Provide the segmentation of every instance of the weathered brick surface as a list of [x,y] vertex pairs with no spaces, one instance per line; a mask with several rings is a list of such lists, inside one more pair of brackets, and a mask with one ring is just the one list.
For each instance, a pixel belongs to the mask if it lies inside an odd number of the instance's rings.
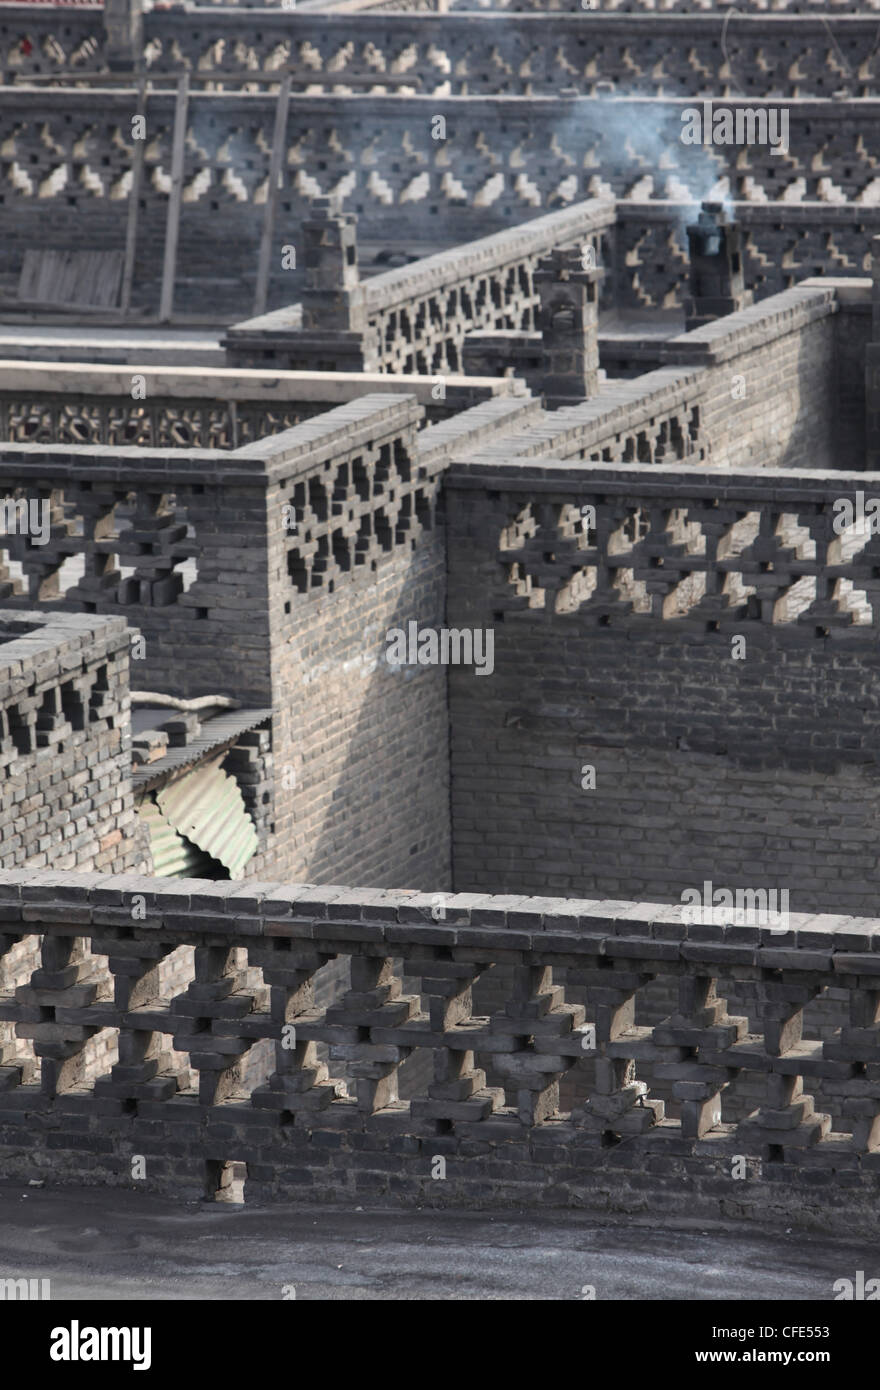
[[[876,1229],[880,1092],[877,1025],[880,925],[873,919],[792,914],[784,933],[746,925],[691,925],[676,910],[649,903],[445,894],[441,918],[428,895],[393,891],[83,875],[75,886],[58,875],[0,871],[0,1018],[17,1042],[0,1042],[0,1153],[7,1176],[129,1185],[132,1155],[144,1156],[148,1190],[199,1195],[227,1181],[229,1163],[245,1164],[247,1197],[493,1205],[520,1201],[616,1210],[673,1201],[675,1210],[776,1219],[827,1229]],[[471,988],[493,965],[509,970],[508,996],[484,1018],[473,1013]],[[803,1019],[810,1001],[830,990],[841,1008],[840,1023],[808,1042]],[[397,1076],[415,1053],[430,1054],[432,1070],[400,1100]],[[317,979],[332,961],[349,966],[328,998],[318,999]],[[476,1052],[488,1053],[501,1083],[489,1086]],[[836,1125],[817,1102],[820,1087],[833,1101]],[[42,936],[40,960],[20,947]],[[733,1011],[734,996],[748,1005],[745,1017]]]
[[[367,78],[381,92],[383,74],[405,78],[404,90],[456,94],[539,95],[567,88],[593,94],[599,83],[616,83],[622,91],[641,95],[704,94],[707,88],[719,96],[742,96],[742,79],[750,97],[830,96],[849,82],[852,96],[872,96],[874,23],[869,4],[831,3],[832,11],[849,16],[835,28],[833,45],[819,14],[795,14],[796,4],[740,5],[724,51],[718,45],[717,11],[710,3],[663,3],[628,3],[606,0],[586,15],[569,0],[541,4],[451,5],[452,14],[430,15],[435,3],[377,3],[375,10],[421,10],[421,14],[282,12],[279,0],[274,14],[261,16],[258,26],[248,19],[247,7],[215,5],[208,21],[177,12],[152,11],[144,20],[147,66],[163,72],[188,68],[219,79],[225,73],[264,69],[282,53],[300,69],[295,89],[340,89],[350,75],[361,91]],[[67,10],[62,24],[25,9],[21,20],[0,25],[0,49],[10,70],[21,74],[50,72],[70,66],[86,72],[101,67],[106,42],[97,16]],[[533,10],[554,11],[552,33],[548,31],[544,15]],[[469,7],[505,12],[454,14]],[[632,9],[640,15],[635,25],[627,13]]]
[[[459,890],[656,895],[677,902],[683,890],[711,878],[717,886],[779,886],[799,910],[871,912],[872,857],[880,810],[872,774],[877,716],[872,694],[877,613],[865,596],[876,539],[863,538],[850,563],[836,565],[829,551],[833,498],[877,486],[874,474],[795,474],[776,469],[752,475],[629,465],[562,464],[546,459],[525,464],[456,463],[447,479],[451,624],[495,629],[495,670],[480,682],[467,670],[450,670],[454,880]],[[582,505],[594,506],[598,530],[585,537],[579,525]],[[676,531],[678,510],[685,511],[690,533]],[[737,637],[744,642],[742,661],[733,657]],[[852,599],[837,585],[849,575]]]
[[[245,736],[233,754],[229,769],[239,776],[260,836],[260,850],[248,866],[249,876],[271,872],[399,886],[448,885],[450,871],[446,668],[394,669],[385,663],[387,631],[411,620],[442,627],[445,607],[446,559],[438,489],[448,457],[454,449],[480,446],[531,421],[541,408],[530,396],[501,396],[417,433],[423,412],[411,396],[368,396],[233,452],[181,449],[170,457],[134,448],[7,445],[0,463],[8,488],[56,498],[46,545],[23,533],[4,537],[6,555],[24,571],[21,580],[7,564],[2,600],[12,614],[38,603],[41,615],[87,607],[125,616],[143,637],[131,647],[131,685],[181,696],[232,695],[243,704],[274,709],[270,747],[266,733]],[[101,822],[88,854],[102,853],[105,868],[114,849]],[[112,795],[96,785],[93,796]]]
[[[55,510],[49,545],[9,536],[9,556],[25,565],[30,594],[5,590],[9,607],[122,609],[146,639],[133,664],[135,686],[186,695],[233,692],[243,703],[274,708],[271,751],[239,749],[237,760],[256,796],[261,848],[249,871],[403,886],[447,885],[453,832],[462,886],[538,886],[583,892],[596,862],[605,891],[664,893],[663,874],[674,874],[649,801],[634,815],[642,756],[675,756],[666,781],[685,807],[672,834],[682,849],[725,840],[722,867],[795,873],[823,840],[819,817],[800,835],[780,837],[763,788],[744,785],[736,743],[763,755],[768,779],[784,757],[790,810],[810,796],[831,708],[839,737],[827,749],[848,765],[846,790],[827,789],[827,809],[855,795],[865,836],[873,834],[872,793],[857,764],[865,733],[858,698],[849,713],[835,692],[837,679],[859,680],[873,648],[867,613],[865,556],[845,569],[863,625],[811,655],[807,681],[799,664],[811,640],[806,607],[813,568],[795,529],[806,524],[814,545],[828,543],[828,504],[853,478],[807,486],[793,469],[826,465],[839,440],[832,408],[837,319],[862,308],[864,285],[837,283],[802,287],[662,345],[668,365],[637,380],[613,384],[589,403],[545,414],[533,398],[499,397],[416,433],[421,411],[411,398],[370,396],[233,452],[180,449],[171,460],[148,449],[7,445],[1,465],[11,487],[64,489],[66,511]],[[567,513],[560,529],[534,506],[552,507],[553,468],[561,507],[584,501],[585,459],[651,461],[651,474],[607,471],[601,485],[617,499],[608,521],[634,543],[632,576],[617,558],[609,631],[577,587],[592,582],[576,518]],[[442,667],[392,669],[385,663],[386,633],[411,621],[497,630],[496,672],[485,682],[460,669],[450,673],[456,794],[449,831],[446,672]],[[712,601],[698,599],[705,563],[685,528],[697,524],[733,555],[715,573]],[[478,461],[454,477],[451,543],[446,554],[440,482],[449,459],[472,454]],[[750,623],[750,655],[742,670],[725,655],[730,637],[708,629],[719,620]],[[828,571],[813,627],[849,627],[849,602],[831,598]],[[760,819],[761,830],[728,834],[721,826],[738,796]],[[833,868],[846,878],[862,861],[861,842],[835,847]],[[579,767],[601,756],[603,787],[586,797],[579,789]],[[765,469],[767,482],[725,482],[717,464]],[[551,622],[533,611],[546,577],[562,606]],[[584,716],[575,725],[542,690],[549,679]],[[797,880],[829,904],[828,865]],[[118,564],[135,566],[127,575],[106,565],[108,523],[116,515]],[[707,755],[725,770],[717,826]],[[64,559],[80,552],[84,573],[63,593]],[[589,662],[566,645],[583,624],[591,646]],[[854,440],[858,394],[851,392],[841,427]],[[622,641],[615,627],[633,601],[635,630]],[[576,835],[588,826],[596,848],[587,861]],[[787,623],[770,623],[770,610],[795,604]],[[834,902],[863,911],[860,888]],[[538,810],[542,833],[521,817],[524,804]],[[667,523],[655,514],[659,486],[672,519]],[[721,599],[730,584],[746,587],[737,603]],[[781,505],[790,483],[799,490],[800,505]],[[659,603],[667,613],[662,625],[644,615]],[[767,688],[780,691],[780,712],[765,702]],[[702,506],[706,486],[723,501]],[[558,825],[577,827],[560,844]],[[772,561],[757,590],[752,577]]]
[[[612,265],[610,236],[615,216],[613,201],[591,198],[520,223],[514,227],[414,261],[409,265],[372,276],[354,290],[347,288],[352,275],[348,262],[339,255],[324,268],[325,287],[304,292],[304,305],[285,308],[233,325],[223,341],[231,364],[301,369],[317,361],[322,366],[348,366],[386,373],[455,373],[462,369],[465,335],[475,330],[529,331],[539,320],[540,295],[536,276],[540,259],[563,245],[591,252],[594,265]],[[611,282],[603,271],[600,281],[605,307],[611,304]],[[357,305],[341,320],[336,301],[355,298]],[[352,235],[346,214],[337,214],[338,234]],[[317,276],[307,267],[307,285]]]
[[131,636],[122,617],[105,619],[26,610],[0,617],[0,866],[10,868],[123,871],[150,866],[136,830],[131,781],[128,671]]
[[[260,438],[279,433],[373,390],[386,390],[389,383],[382,374],[333,373],[184,368],[165,366],[141,368],[135,376],[130,366],[95,366],[54,362],[49,366],[31,361],[4,363],[0,385],[0,440],[23,443],[129,446],[151,449],[179,448],[234,449]],[[430,423],[442,422],[495,398],[512,399],[523,393],[522,384],[500,376],[491,379],[455,376],[445,378],[443,399],[436,398],[434,380],[411,374],[395,377],[395,389],[417,397]],[[142,398],[132,399],[132,390],[144,393]]]
[[[845,443],[864,444],[854,419],[864,420],[864,387],[851,383],[841,409],[844,430],[837,429],[838,377],[835,350],[842,333],[834,332],[840,292],[850,306],[850,292],[812,281],[697,329],[666,340],[656,348],[657,369],[629,380],[609,382],[593,400],[552,411],[516,435],[480,451],[487,463],[544,458],[619,462],[666,463],[675,458],[694,464],[702,462],[723,468],[864,468],[864,447],[846,455]],[[850,283],[859,308],[869,291],[862,281]],[[850,348],[850,363],[858,349]]]
[[[693,205],[723,184],[744,234],[745,283],[761,298],[831,265],[850,274],[864,273],[870,235],[880,227],[871,139],[877,116],[874,102],[794,99],[785,103],[790,119],[790,152],[782,159],[769,144],[697,146],[682,144],[682,112],[692,104],[691,97],[633,98],[604,103],[574,96],[364,95],[301,95],[291,103],[268,300],[271,309],[295,304],[304,285],[301,253],[295,269],[283,269],[281,247],[300,244],[314,198],[344,188],[343,212],[359,216],[359,236],[375,244],[398,243],[405,215],[409,241],[452,246],[597,196],[620,200],[616,265],[619,303],[665,308],[680,302],[684,275],[683,226]],[[124,248],[134,90],[0,89],[0,135],[7,163],[0,245],[0,287],[15,295],[25,250],[35,245],[71,249]],[[176,312],[208,314],[228,320],[253,312],[256,265],[274,120],[275,94],[193,90],[190,98],[185,183],[175,298]],[[133,303],[156,312],[161,281],[174,105],[173,91],[150,94]],[[433,119],[440,113],[446,121],[446,139],[432,138]]]

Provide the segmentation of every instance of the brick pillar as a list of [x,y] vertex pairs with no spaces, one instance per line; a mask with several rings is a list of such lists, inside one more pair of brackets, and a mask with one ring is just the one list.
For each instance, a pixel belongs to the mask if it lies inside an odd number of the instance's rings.
[[[766,1146],[787,1151],[811,1148],[827,1136],[831,1129],[831,1115],[815,1112],[813,1096],[803,1094],[804,1075],[817,1076],[833,1067],[833,1061],[825,1061],[822,1046],[803,1042],[803,1008],[822,989],[824,981],[819,974],[779,972],[771,968],[763,970],[761,1010],[763,1015],[764,1049],[768,1071],[765,1105],[747,1115],[737,1128],[736,1141],[762,1149]],[[820,1059],[824,1066],[816,1067],[815,1062]],[[845,1076],[849,1067],[844,1062],[843,1067]]]
[[684,1139],[700,1139],[721,1124],[722,1092],[736,1076],[735,1069],[712,1065],[706,1060],[714,1054],[725,1052],[743,1039],[747,1032],[748,1019],[728,1016],[726,1001],[717,997],[715,979],[705,974],[679,976],[679,1011],[654,1028],[653,1040],[658,1052],[663,1048],[667,1056],[659,1059],[663,1070],[654,1074],[672,1082],[672,1098],[681,1103],[681,1132]]
[[865,466],[868,471],[880,468],[880,235],[871,238],[872,264],[872,325],[871,340],[866,346],[865,382],[866,400],[866,455]]
[[[530,965],[514,966],[510,998],[501,1014],[492,1018],[490,1028],[498,1034],[511,1036],[518,1043],[515,1050],[494,1056],[496,1067],[504,1082],[509,1104],[515,1104],[521,1124],[530,1126],[537,1125],[559,1114],[559,1080],[574,1063],[567,1044],[571,1042],[573,1031],[584,1024],[585,1012],[584,1006],[565,1004],[565,987],[553,986],[552,967]],[[553,1052],[558,1042],[560,1051]]]
[[381,956],[353,956],[350,963],[352,988],[347,991],[339,1003],[327,1009],[324,1020],[325,1024],[337,1029],[338,1042],[330,1043],[330,1060],[346,1061],[348,1073],[354,1080],[358,1111],[369,1115],[390,1107],[398,1107],[398,1066],[409,1054],[410,1049],[386,1042],[380,1035],[389,1030],[398,1030],[418,1013],[419,997],[401,994],[401,980],[395,973],[393,959]]
[[686,331],[690,331],[723,316],[751,305],[753,296],[744,286],[739,228],[726,216],[721,203],[703,202],[697,222],[687,227],[690,263],[688,295],[685,301]]
[[338,202],[330,197],[321,197],[314,200],[309,218],[304,224],[306,289],[302,292],[303,316],[303,329],[308,332],[339,331],[361,333],[365,327],[364,292],[360,283],[357,259],[356,214],[339,212]]
[[[609,971],[609,985],[588,985],[588,1009],[594,1011],[597,1051],[594,1086],[586,1101],[579,1121],[589,1144],[602,1147],[612,1140],[627,1136],[641,1135],[665,1118],[665,1102],[649,1097],[647,1083],[636,1079],[636,1060],[633,1053],[639,1049],[640,1031],[635,1028],[635,999],[637,991],[652,978],[636,972]],[[574,983],[579,975],[589,978],[592,973],[576,970],[572,972]],[[681,1052],[673,1050],[673,1057],[678,1058]]]
[[556,249],[540,260],[533,279],[541,297],[538,324],[542,335],[543,391],[545,404],[548,410],[578,403],[597,395],[599,366],[597,301],[599,273],[596,268],[585,268],[580,248]]
[[114,71],[128,71],[139,67],[143,50],[142,0],[104,0],[104,23],[108,67]]

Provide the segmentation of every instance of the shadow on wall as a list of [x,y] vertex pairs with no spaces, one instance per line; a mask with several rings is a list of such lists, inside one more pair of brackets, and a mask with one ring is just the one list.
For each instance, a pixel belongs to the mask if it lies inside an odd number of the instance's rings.
[[[837,432],[838,403],[835,352],[835,316],[823,318],[749,355],[754,360],[743,362],[734,358],[722,375],[729,378],[730,407],[726,413],[727,428],[721,450],[713,447],[713,456],[723,452],[723,462],[735,467],[805,469],[864,468],[864,454],[843,460],[839,451],[846,438]],[[738,402],[742,401],[742,420],[738,421]],[[758,402],[749,399],[752,391],[758,394]]]
[[309,594],[293,642],[287,698],[290,710],[289,739],[295,758],[296,789],[292,816],[279,822],[279,839],[287,864],[294,864],[294,876],[309,882],[434,891],[449,888],[451,871],[447,679],[442,665],[395,669],[386,662],[387,633],[413,622],[439,629],[445,617],[445,571],[442,519],[438,514],[434,529],[424,534],[404,562],[397,555],[380,564],[372,584],[347,584],[331,595]]

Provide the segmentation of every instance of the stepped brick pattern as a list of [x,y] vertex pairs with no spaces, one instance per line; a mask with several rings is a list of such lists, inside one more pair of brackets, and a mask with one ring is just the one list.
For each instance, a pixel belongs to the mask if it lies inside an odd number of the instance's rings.
[[[876,1231],[880,1148],[880,922],[875,918],[880,540],[865,520],[880,496],[880,154],[880,3],[749,0],[722,13],[704,0],[557,0],[355,2],[342,11],[228,4],[166,10],[111,0],[104,7],[0,9],[0,297],[6,307],[0,365],[0,1169],[5,1177],[128,1186],[137,1155],[153,1193],[479,1206],[525,1203],[631,1212],[658,1202],[681,1214],[778,1220],[838,1232]],[[216,760],[239,814],[241,879],[175,879],[135,808],[203,755]],[[102,303],[69,302],[103,264]],[[177,710],[161,731],[148,725],[156,694]],[[705,139],[720,109],[743,138]]]
[[[8,870],[0,876],[4,978],[0,1017],[27,1047],[0,1066],[0,1148],[6,1173],[52,1172],[114,1184],[127,1183],[132,1153],[145,1156],[148,1189],[200,1194],[227,1164],[245,1164],[248,1193],[280,1195],[295,1187],[323,1199],[373,1194],[467,1203],[530,1201],[634,1208],[644,1201],[644,1173],[672,1208],[781,1214],[799,1208],[817,1222],[858,1223],[876,1210],[879,926],[868,919],[794,915],[784,933],[737,925],[702,927],[683,924],[680,908],[549,898],[444,895],[441,912],[426,894],[263,884],[248,886],[84,874],[77,884]],[[846,993],[848,1019],[828,1042],[804,1036],[804,1007],[831,985]],[[472,1013],[472,983],[504,961],[514,982],[504,1007],[485,1017]],[[720,1118],[724,1092],[744,1072],[759,1078],[762,1102],[735,1125]],[[339,957],[350,958],[350,987],[328,1007],[315,1006],[314,976]],[[408,1102],[398,1099],[397,1070],[416,1049],[430,1053],[434,1077]],[[677,986],[672,1010],[650,1027],[639,1022],[641,992],[661,978]],[[588,1064],[592,1075],[587,1100],[569,1112],[559,1110],[559,1079]],[[680,1114],[672,1121],[640,1075],[648,1061],[670,1084]],[[758,1025],[730,1012],[716,985],[722,973],[749,1002]],[[258,1085],[247,1079],[246,1059],[261,1044],[274,1045],[274,1062]],[[811,1088],[818,1080],[835,1099],[842,1130],[815,1106]],[[730,1174],[737,1154],[763,1173],[762,1183],[737,1183]],[[194,952],[187,982],[167,964],[183,946]],[[473,1056],[489,1053],[503,1082],[489,1087]],[[403,961],[417,988],[405,995],[394,960]],[[431,1180],[436,1157],[446,1159],[446,1182]],[[38,958],[20,948],[41,937]]]
[[[333,94],[299,97],[289,108],[278,220],[301,250],[297,267],[285,269],[279,254],[270,267],[270,305],[289,305],[304,288],[304,233],[314,200],[334,193],[359,220],[359,234],[379,243],[398,240],[403,213],[415,242],[455,244],[493,233],[592,197],[617,200],[619,216],[631,224],[621,263],[629,270],[640,259],[638,290],[665,306],[682,293],[668,258],[650,254],[655,239],[684,267],[684,225],[693,206],[709,196],[733,203],[742,225],[746,284],[764,294],[782,290],[826,263],[854,275],[870,270],[864,239],[879,230],[877,158],[870,152],[877,114],[873,97],[857,103],[800,97],[784,102],[790,133],[786,150],[767,143],[696,145],[682,143],[683,116],[693,109],[693,98],[586,97],[344,96]],[[123,250],[134,150],[130,121],[138,95],[126,90],[24,87],[0,88],[0,140],[4,186],[0,288],[14,296],[26,250],[36,244],[73,250]],[[218,300],[239,316],[252,305],[277,98],[263,86],[253,93],[193,89],[189,97],[176,303],[181,312],[211,312]],[[154,311],[158,303],[170,181],[175,95],[161,87],[148,93],[134,304]],[[729,103],[731,110],[759,109],[740,97]],[[432,138],[438,115],[446,122],[444,139]]]

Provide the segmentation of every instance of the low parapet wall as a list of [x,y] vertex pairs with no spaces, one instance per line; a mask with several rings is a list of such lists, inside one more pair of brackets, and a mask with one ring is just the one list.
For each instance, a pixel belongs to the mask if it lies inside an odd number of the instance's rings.
[[[615,211],[612,200],[590,199],[565,208],[375,276],[363,282],[365,327],[356,335],[341,331],[302,331],[296,307],[282,309],[233,325],[223,342],[230,362],[252,365],[278,363],[296,368],[315,360],[316,353],[336,362],[354,350],[367,371],[386,373],[444,373],[461,371],[465,336],[472,331],[501,329],[529,331],[536,326],[540,296],[533,280],[540,258],[559,247],[580,244],[596,265],[610,264]],[[609,304],[614,299],[603,277]]]
[[849,96],[872,96],[876,88],[876,19],[866,12],[838,18],[832,38],[823,14],[751,13],[739,5],[732,23],[724,24],[724,9],[700,13],[665,4],[679,13],[649,13],[642,4],[637,21],[604,0],[582,9],[578,0],[550,8],[555,10],[551,30],[543,13],[480,13],[476,0],[471,0],[468,14],[309,13],[274,10],[245,18],[236,8],[213,8],[209,14],[153,11],[145,20],[147,64],[163,72],[189,68],[206,77],[246,71],[270,72],[282,54],[295,68],[295,91],[317,91],[343,87],[350,76],[353,88],[458,95],[551,95],[563,89],[593,96],[610,82],[628,95],[740,97],[745,79],[749,97],[827,97],[846,88]]
[[426,421],[434,423],[493,399],[527,395],[523,384],[508,377],[444,377],[441,394],[434,378],[412,375],[387,376],[377,373],[285,371],[264,372],[245,368],[224,368],[93,365],[86,363],[37,363],[0,360],[0,441],[175,448],[235,449],[251,441],[282,432],[334,407],[390,387],[415,397],[425,410]]
[[[344,89],[348,78],[355,90],[467,95],[546,95],[567,88],[594,95],[598,84],[614,83],[627,94],[737,96],[747,74],[749,96],[824,97],[846,88],[850,96],[871,96],[876,85],[875,20],[870,13],[845,14],[847,9],[870,10],[869,5],[829,6],[838,13],[833,35],[814,5],[792,14],[792,5],[737,7],[732,25],[715,7],[664,2],[663,7],[598,0],[584,11],[578,0],[540,6],[542,13],[523,13],[531,7],[519,2],[500,16],[473,0],[450,8],[471,13],[425,13],[439,6],[420,0],[371,7],[358,0],[312,9],[301,1],[296,7],[273,5],[202,5],[150,10],[143,23],[144,59],[147,72],[193,71],[203,79],[250,73],[266,78],[284,62],[293,66],[295,92]],[[99,72],[108,60],[105,29],[99,9],[67,10],[59,16],[34,5],[4,5],[0,19],[0,64],[12,76]],[[552,33],[545,24],[546,10],[554,10]],[[640,13],[635,24],[626,11],[632,7]],[[391,14],[391,10],[420,10],[418,14]]]
[[0,539],[0,597],[10,610],[94,610],[126,618],[143,636],[133,652],[137,687],[182,697],[229,693],[257,708],[273,707],[274,798],[262,811],[271,825],[263,861],[251,861],[251,873],[342,878],[394,885],[419,880],[449,884],[448,727],[445,668],[400,671],[386,663],[386,633],[414,621],[443,625],[446,565],[439,491],[448,456],[455,449],[478,448],[526,423],[541,411],[532,397],[514,394],[485,401],[417,434],[423,411],[412,396],[367,395],[291,429],[231,451],[21,444],[0,448],[0,486],[26,517],[32,507],[44,521],[43,535],[18,525]]
[[[282,248],[295,242],[316,197],[344,190],[344,211],[358,213],[361,239],[396,245],[405,219],[408,247],[477,238],[597,195],[639,205],[618,241],[619,303],[674,304],[683,266],[683,224],[701,199],[716,195],[748,206],[745,279],[766,295],[833,261],[845,274],[863,273],[868,237],[880,221],[871,140],[878,116],[876,102],[786,101],[791,126],[788,151],[768,144],[690,145],[680,139],[692,99],[637,98],[602,101],[563,96],[526,97],[303,95],[290,104],[268,303],[272,307],[295,302],[304,285],[301,269],[286,269]],[[135,144],[130,136],[135,90],[0,88],[0,139],[5,151],[4,211],[0,223],[0,291],[15,295],[25,250],[33,247],[123,250]],[[174,311],[206,313],[227,323],[252,310],[275,116],[275,93],[197,91],[189,98]],[[175,103],[173,91],[150,92],[132,305],[156,310],[160,300]],[[729,107],[768,110],[768,103],[736,101]],[[433,137],[442,116],[444,139]]]
[[[445,886],[449,860],[445,672],[437,668],[416,684],[379,665],[385,631],[415,618],[442,622],[446,561],[435,508],[450,438],[430,440],[430,454],[420,459],[416,437],[422,411],[412,396],[366,395],[286,431],[230,451],[7,445],[0,450],[0,484],[43,510],[47,533],[39,538],[23,526],[2,537],[3,602],[10,609],[84,609],[124,616],[144,637],[135,656],[138,687],[186,697],[233,693],[241,702],[272,709],[273,797],[265,857],[251,862],[251,873],[335,877],[358,871],[366,881],[399,885],[413,871]],[[481,441],[507,421],[489,408],[468,425],[467,410],[453,421],[453,439]],[[383,818],[375,816],[376,799],[386,793],[393,806]],[[488,403],[534,408],[528,398]]]
[[[129,1185],[190,1196],[224,1187],[233,1164],[246,1164],[246,1196],[332,1200],[368,1197],[481,1205],[521,1202],[631,1210],[651,1207],[780,1218],[814,1226],[875,1228],[880,1167],[880,921],[791,914],[782,926],[724,912],[699,924],[683,920],[682,909],[638,903],[183,881],[0,873],[0,1021],[17,1036],[0,1071],[0,1155],[6,1176]],[[803,1038],[803,1007],[831,986],[848,992],[849,1022],[825,1042]],[[724,1093],[743,1070],[764,1078],[765,1101],[737,1125],[724,1122]],[[498,964],[511,971],[508,998],[489,1018],[472,1016],[471,986]],[[419,1048],[431,1052],[434,1080],[409,1102],[397,1100],[397,1068]],[[314,976],[340,957],[350,961],[351,990],[326,1009],[314,1007]],[[640,1025],[642,993],[660,979],[675,983],[678,1000],[670,1015],[652,1026]],[[671,1081],[679,1118],[669,1119],[638,1074],[649,1063]],[[559,1079],[588,1068],[589,1098],[572,1112],[559,1111]],[[808,1093],[815,1078],[837,1095],[846,1132],[833,1132]],[[715,988],[719,975],[732,982],[761,1025],[730,1015]],[[168,967],[181,946],[195,947],[192,979]],[[502,1086],[489,1088],[473,1054],[489,1055]],[[393,962],[420,981],[418,994],[403,996]],[[250,1082],[254,1048],[265,1052],[264,1084]],[[35,968],[34,937],[41,938],[41,964]]]
[[837,352],[839,336],[834,329],[839,281],[829,287],[816,279],[657,345],[656,355],[664,365],[639,377],[607,383],[593,399],[545,415],[515,437],[487,447],[481,458],[500,464],[542,458],[629,463],[707,463],[720,468],[863,468],[864,435],[851,428],[864,413],[864,387],[849,381],[846,395],[838,391]]

